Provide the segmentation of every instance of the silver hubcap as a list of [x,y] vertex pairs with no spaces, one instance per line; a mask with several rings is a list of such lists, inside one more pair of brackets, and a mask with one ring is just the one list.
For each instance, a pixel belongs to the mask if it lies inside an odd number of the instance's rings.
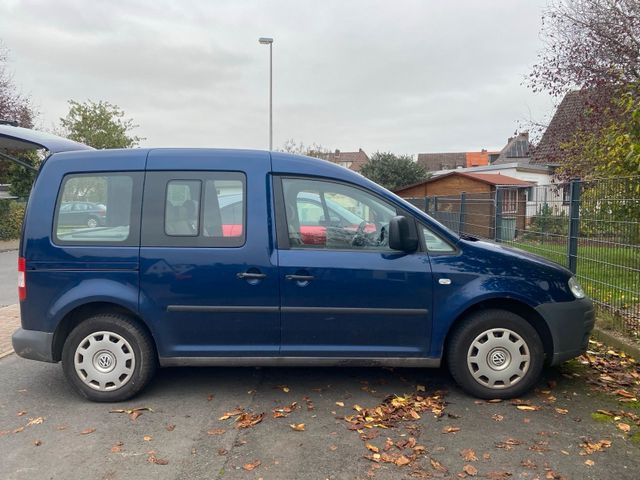
[[98,224],[96,220],[92,218],[88,220],[87,225],[92,228],[95,228],[97,225]]
[[116,333],[105,331],[91,333],[79,343],[74,355],[74,366],[79,378],[88,386],[98,391],[109,391],[118,389],[125,385],[132,377],[135,367],[135,356],[130,344],[121,336]]
[[521,380],[526,374],[530,365],[530,354],[528,346],[521,336],[511,330],[503,328],[494,328],[486,331],[477,336],[472,343],[467,354],[467,364],[470,372],[475,380],[482,385],[494,389],[503,389],[512,386]]

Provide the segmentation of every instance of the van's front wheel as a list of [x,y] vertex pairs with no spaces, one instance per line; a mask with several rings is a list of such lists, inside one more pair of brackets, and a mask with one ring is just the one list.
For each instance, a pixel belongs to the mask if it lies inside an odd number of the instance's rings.
[[126,316],[114,314],[99,314],[86,319],[73,329],[65,341],[62,354],[63,370],[68,381],[81,395],[93,401],[106,402],[123,401],[137,394],[151,379],[155,370],[156,360],[152,341],[144,330],[129,320]]
[[464,390],[478,397],[487,399],[516,397],[528,391],[538,380],[542,369],[544,358],[544,349],[540,338],[535,329],[523,318],[511,312],[503,310],[485,310],[471,315],[456,329],[450,340],[447,359],[452,376]]

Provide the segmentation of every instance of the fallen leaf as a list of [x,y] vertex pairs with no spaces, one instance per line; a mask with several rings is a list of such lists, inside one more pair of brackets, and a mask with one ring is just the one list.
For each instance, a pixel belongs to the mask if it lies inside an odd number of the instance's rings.
[[39,446],[42,445],[42,441],[40,440],[35,440],[34,442],[33,440],[33,445],[35,446]]
[[518,440],[512,438],[508,438],[508,439],[502,442],[497,442],[495,445],[496,448],[507,449],[505,450],[510,450],[515,446],[522,444],[522,442]]
[[569,412],[567,411],[569,410],[556,407],[555,410],[558,414],[565,415]]
[[22,410],[22,411],[17,412],[17,416],[23,416],[28,413],[27,412],[27,411]]
[[443,473],[448,473],[448,469],[438,461],[432,458],[431,457],[430,462],[431,466],[436,470],[437,470]]
[[493,414],[492,417],[493,420],[499,422],[503,420],[504,418],[504,416],[499,414]]
[[260,465],[261,465],[261,461],[259,460],[255,460],[254,462],[250,463],[244,464],[242,468],[246,471],[252,471]]
[[472,465],[468,464],[463,467],[463,471],[468,475],[472,476],[476,476],[478,472],[477,468]]
[[478,459],[474,450],[470,449],[464,449],[459,453],[466,462],[473,461],[477,461]]
[[586,461],[584,462],[587,466],[591,467],[596,463],[592,460],[590,459],[586,459],[588,460],[584,460]]
[[175,424],[169,424],[165,427],[166,429],[166,430],[170,432],[173,431],[174,431],[175,427],[176,427]]
[[398,466],[403,466],[408,465],[411,461],[410,459],[403,455],[400,455],[395,461],[394,463]]
[[513,475],[509,472],[505,471],[491,471],[486,474],[487,478],[491,480],[503,480],[508,478],[512,476]]
[[118,441],[111,447],[111,452],[114,453],[118,453],[122,451],[123,443],[124,442]]
[[246,412],[236,418],[236,428],[241,429],[249,428],[254,426],[261,422],[264,417],[264,413],[257,414],[253,414]]
[[212,429],[207,431],[207,434],[211,436],[219,435],[223,435],[226,431],[225,429],[218,428],[216,429]]
[[628,433],[631,429],[630,425],[625,423],[619,422],[621,423],[617,423],[617,428],[626,433]]
[[221,448],[217,450],[218,455],[222,456],[227,455],[228,451],[226,449],[222,448]]
[[145,435],[143,438],[143,440],[148,442],[152,440],[154,438],[150,435]]
[[28,422],[26,426],[38,425],[43,423],[44,419],[43,417],[38,417],[34,418],[29,418]]
[[142,415],[142,412],[140,411],[135,411],[130,414],[129,413],[129,417],[131,421],[135,421],[138,417]]
[[332,451],[336,451],[338,447],[335,445],[330,445],[329,448]]
[[19,433],[23,431],[25,427],[23,426],[21,426],[13,430],[14,435],[15,433]]
[[379,453],[379,448],[373,445],[367,443],[365,446],[368,450],[373,452],[375,453]]
[[522,405],[518,405],[515,407],[519,410],[524,411],[537,411],[541,409],[541,407],[537,406],[523,404]]
[[301,424],[290,424],[289,427],[296,431],[305,431],[305,424],[303,423],[299,423]]
[[232,417],[242,415],[245,411],[241,408],[237,408],[233,410],[225,413],[223,416],[219,417],[219,420],[226,420]]
[[272,410],[274,419],[275,418],[281,418],[286,417],[292,412],[296,409],[297,403],[298,402],[293,402],[293,403],[289,405],[284,407],[280,407]]
[[345,403],[344,405],[344,402],[340,401],[338,401],[334,403],[336,404],[336,405],[340,407],[344,407]]
[[80,434],[83,435],[87,435],[92,433],[96,431],[96,429],[94,428],[88,428],[86,429],[81,431]]
[[151,457],[147,460],[151,463],[159,465],[166,465],[170,462],[166,459],[158,458],[154,456],[152,457]]
[[520,465],[526,468],[532,469],[536,469],[537,467],[537,465],[530,459],[526,459],[521,461]]
[[442,433],[444,434],[453,433],[460,431],[460,429],[459,427],[447,426],[442,429]]

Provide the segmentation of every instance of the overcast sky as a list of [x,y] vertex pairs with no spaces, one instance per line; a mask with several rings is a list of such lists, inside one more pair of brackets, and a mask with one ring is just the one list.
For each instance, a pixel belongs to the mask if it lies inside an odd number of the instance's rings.
[[370,154],[377,150],[404,153],[500,149],[522,122],[547,119],[554,105],[546,95],[534,94],[522,84],[542,45],[539,38],[540,17],[547,0],[301,1],[117,1],[104,0],[80,1],[62,0],[40,1],[0,0],[0,39],[10,51],[10,66],[17,84],[40,111],[39,125],[49,129],[67,111],[66,100],[106,100],[118,105],[141,126],[135,133],[146,138],[143,146],[196,146],[268,148],[268,47],[257,43],[260,36],[274,36],[274,148],[280,147],[288,138],[347,151],[362,148]]

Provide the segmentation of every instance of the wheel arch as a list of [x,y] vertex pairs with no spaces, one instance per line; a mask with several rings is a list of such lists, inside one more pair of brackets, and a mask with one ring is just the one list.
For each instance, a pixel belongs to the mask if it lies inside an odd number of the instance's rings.
[[157,354],[157,347],[154,335],[147,324],[143,321],[141,317],[131,310],[121,305],[105,301],[96,301],[77,306],[65,314],[58,324],[54,332],[52,350],[53,361],[57,362],[61,360],[63,347],[66,339],[72,330],[86,319],[92,316],[103,313],[118,314],[125,316],[132,322],[141,327],[149,335]]
[[547,362],[551,359],[554,351],[553,338],[550,330],[544,318],[531,306],[519,300],[508,298],[489,298],[476,303],[468,307],[456,317],[450,326],[445,337],[442,359],[446,361],[450,340],[454,332],[459,326],[469,315],[482,310],[496,309],[509,311],[518,315],[525,319],[537,332],[542,342],[544,350],[545,356]]

